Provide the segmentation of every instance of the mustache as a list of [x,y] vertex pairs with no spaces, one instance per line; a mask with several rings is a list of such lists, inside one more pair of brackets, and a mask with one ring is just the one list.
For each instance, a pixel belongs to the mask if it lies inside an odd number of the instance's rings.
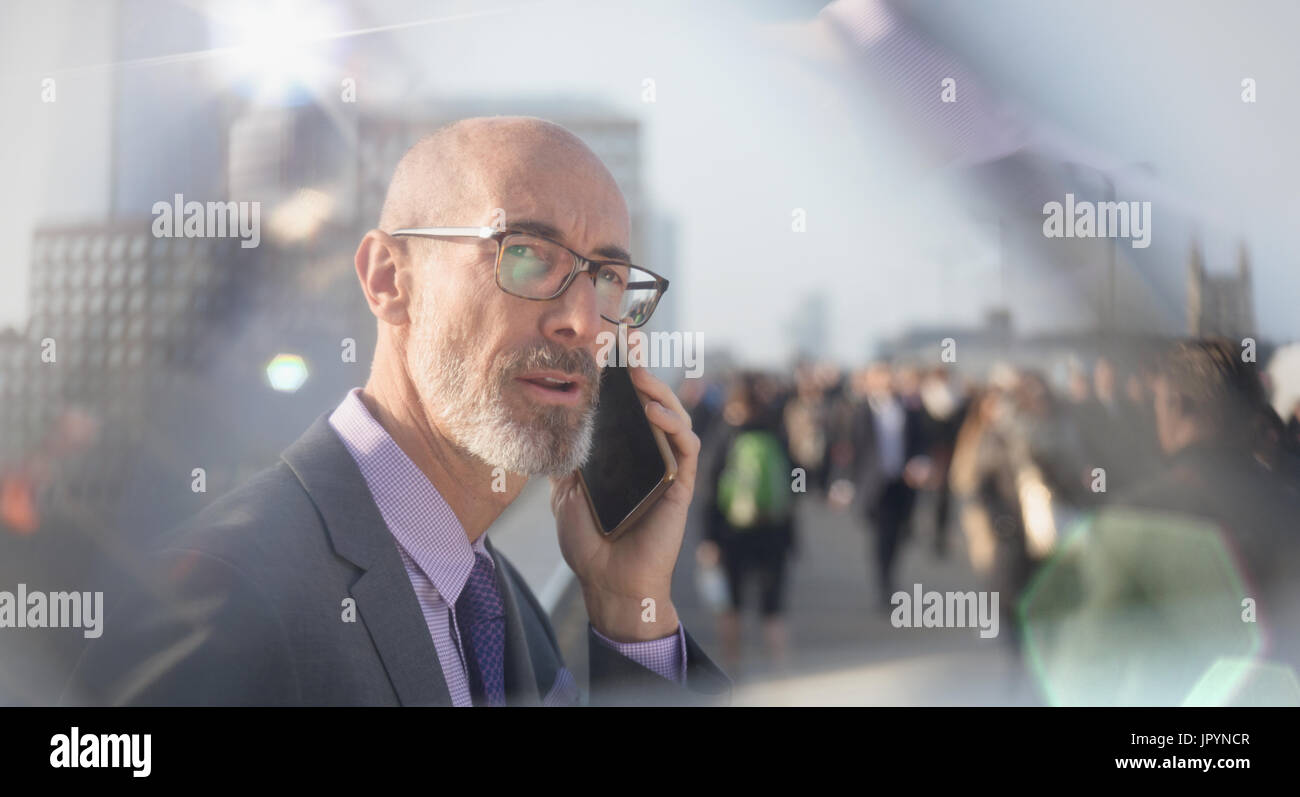
[[504,379],[512,379],[520,374],[534,370],[557,370],[578,375],[585,379],[588,387],[595,394],[599,385],[600,369],[594,356],[584,349],[571,349],[549,341],[544,341],[539,343],[516,350],[507,356],[500,369]]

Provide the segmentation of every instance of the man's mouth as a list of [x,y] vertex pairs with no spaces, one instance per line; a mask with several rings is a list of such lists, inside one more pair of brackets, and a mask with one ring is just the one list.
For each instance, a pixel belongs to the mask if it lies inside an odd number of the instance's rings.
[[584,378],[575,375],[558,372],[530,372],[515,379],[524,385],[524,391],[535,399],[544,403],[572,406],[579,404],[583,398]]

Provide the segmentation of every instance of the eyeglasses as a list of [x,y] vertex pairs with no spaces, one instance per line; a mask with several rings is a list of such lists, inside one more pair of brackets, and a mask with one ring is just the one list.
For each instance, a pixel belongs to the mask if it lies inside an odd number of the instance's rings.
[[630,328],[640,327],[647,322],[669,284],[668,280],[650,271],[620,260],[592,260],[544,236],[492,227],[417,227],[393,231],[393,236],[477,238],[496,241],[495,276],[498,287],[510,295],[529,300],[551,300],[561,296],[579,273],[589,273],[595,287],[598,309],[603,319],[615,324],[626,324]]

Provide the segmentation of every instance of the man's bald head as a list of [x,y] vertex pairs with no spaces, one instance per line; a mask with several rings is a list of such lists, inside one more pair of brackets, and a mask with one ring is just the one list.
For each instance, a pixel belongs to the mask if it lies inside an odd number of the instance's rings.
[[378,227],[389,232],[403,227],[488,225],[493,219],[477,216],[508,204],[511,186],[529,177],[557,168],[619,192],[612,176],[602,162],[577,136],[559,125],[532,117],[477,117],[454,122],[426,136],[410,148],[397,165],[386,196]]

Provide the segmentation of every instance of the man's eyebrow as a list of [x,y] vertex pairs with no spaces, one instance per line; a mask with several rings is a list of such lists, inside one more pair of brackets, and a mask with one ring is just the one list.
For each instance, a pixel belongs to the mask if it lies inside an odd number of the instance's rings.
[[[507,224],[508,229],[516,231],[530,233],[555,240],[559,242],[566,242],[563,234],[554,226],[546,222],[535,220],[516,220]],[[593,256],[597,258],[603,258],[631,263],[631,256],[627,251],[617,245],[604,245],[594,250]]]

